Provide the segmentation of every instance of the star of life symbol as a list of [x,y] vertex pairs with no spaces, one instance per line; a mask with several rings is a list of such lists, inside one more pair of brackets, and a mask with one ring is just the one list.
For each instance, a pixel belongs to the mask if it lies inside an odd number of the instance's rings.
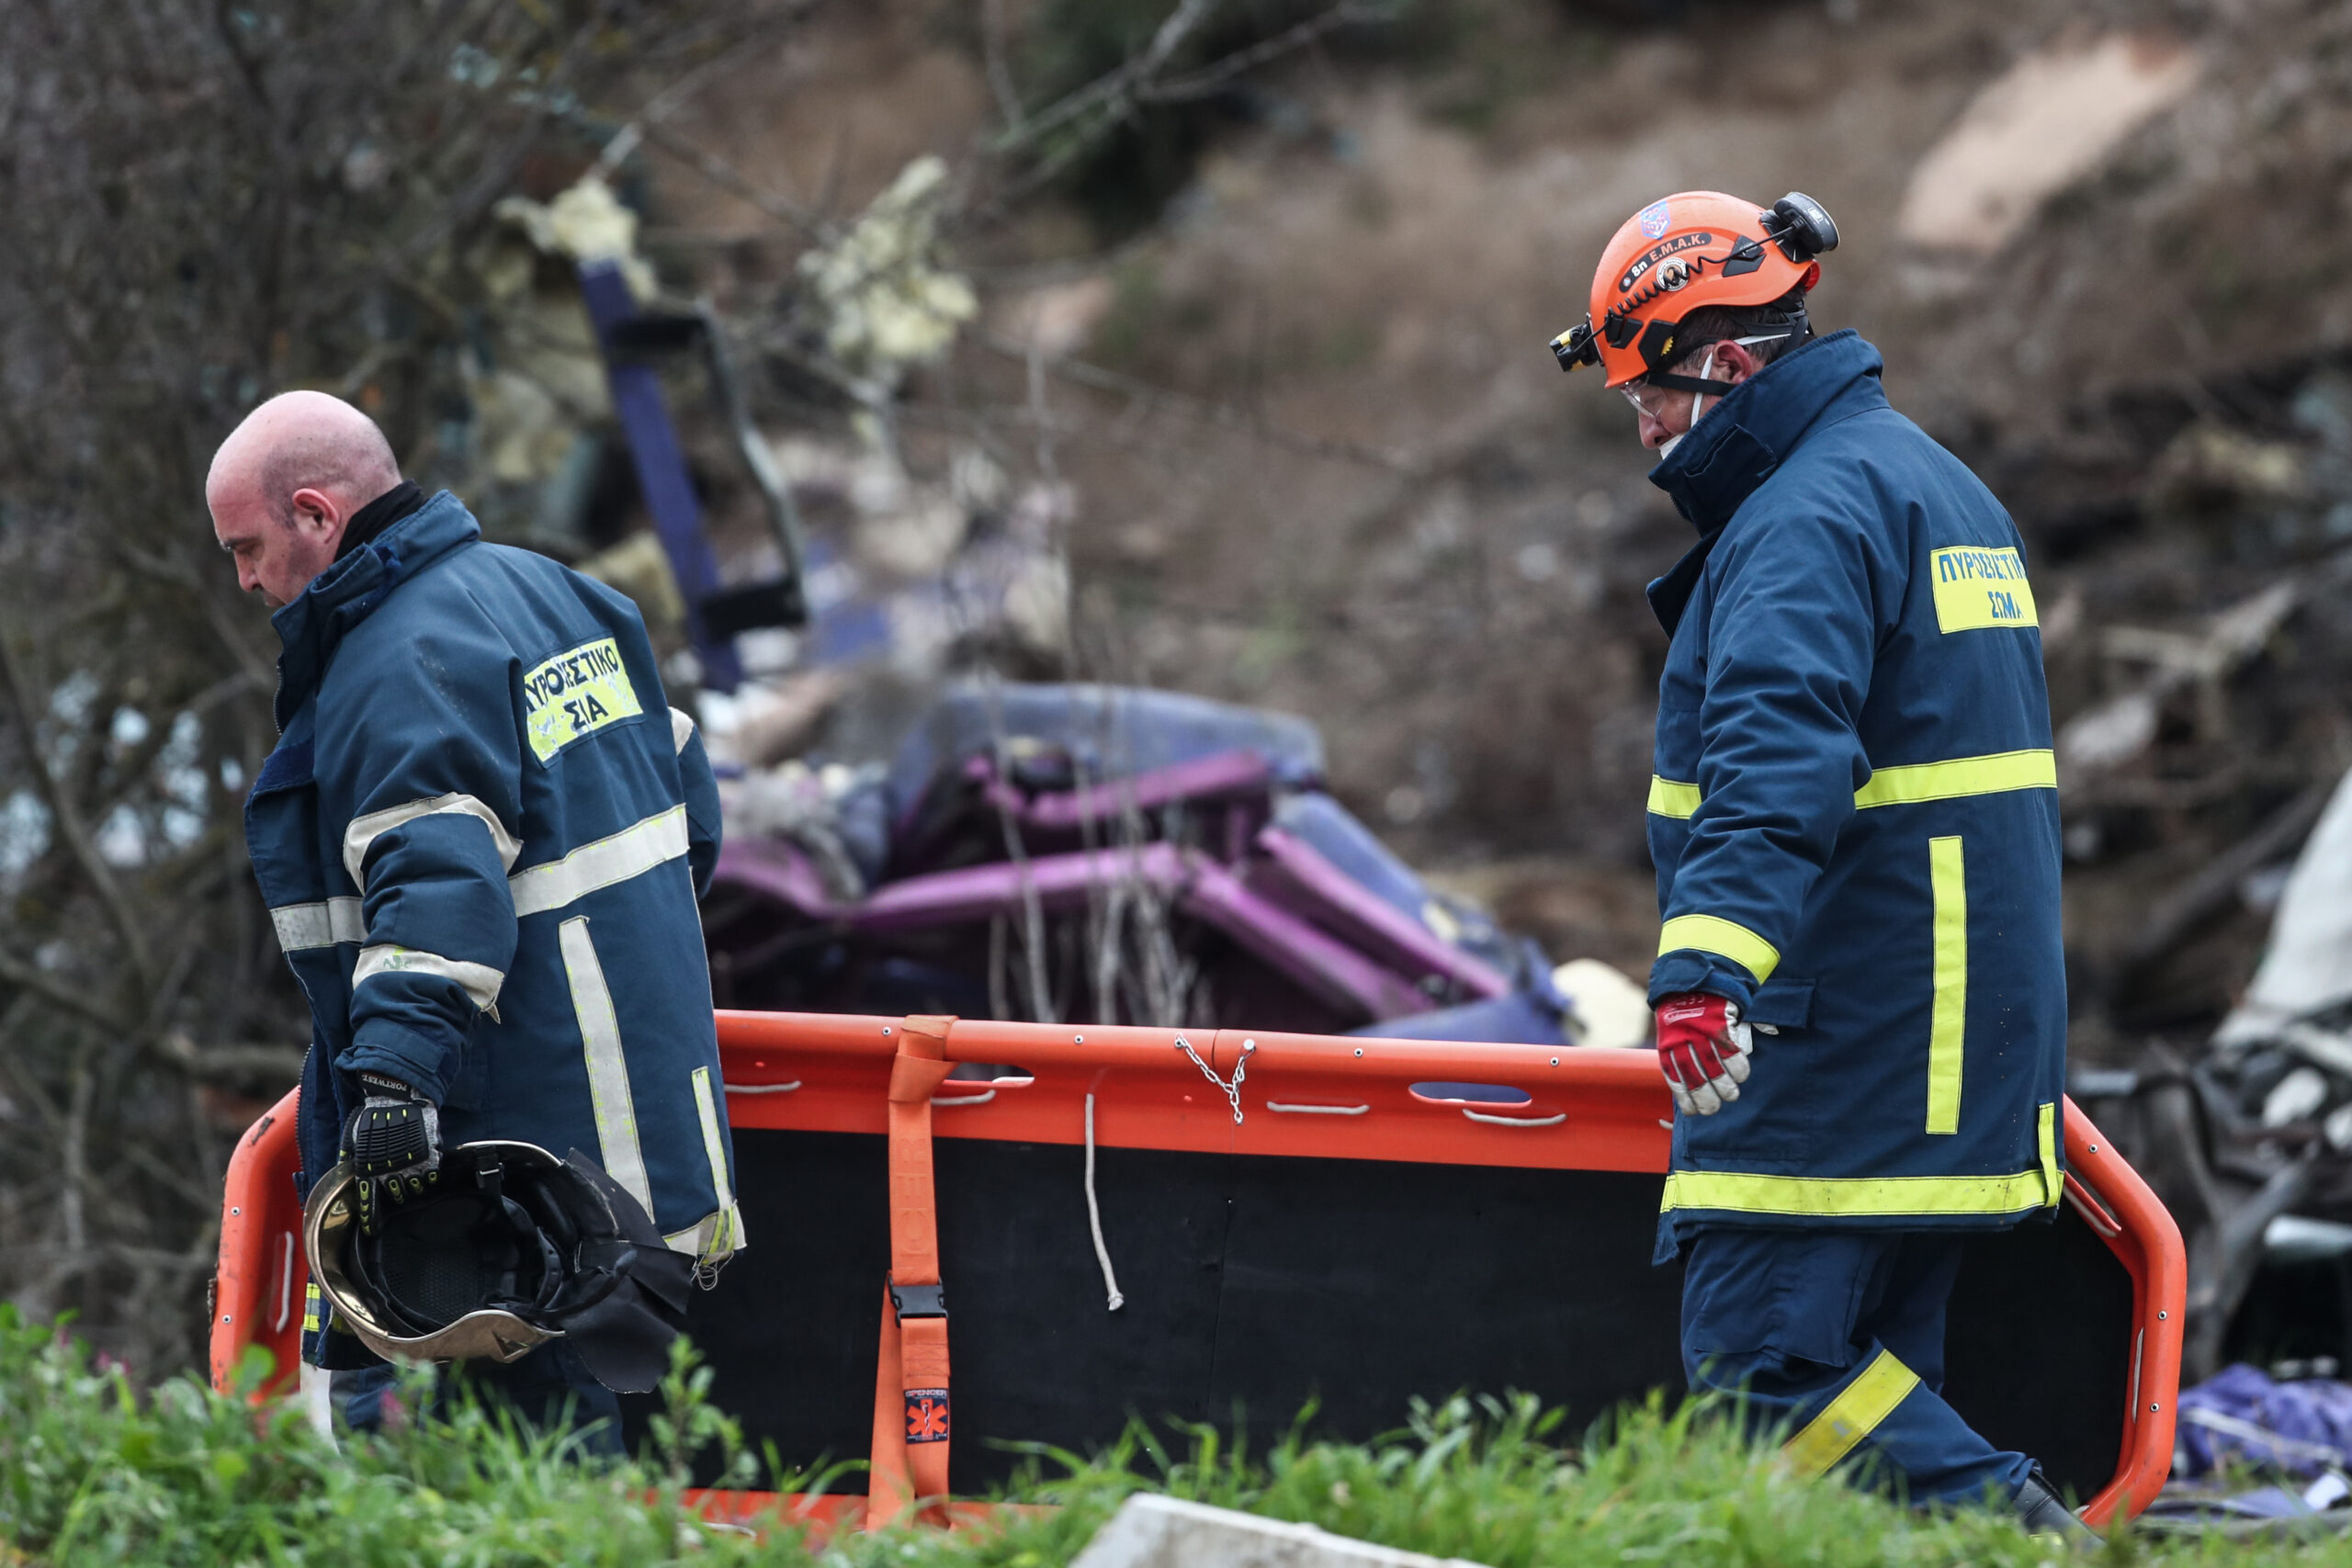
[[1670,214],[1668,202],[1661,200],[1637,213],[1637,220],[1644,234],[1653,240],[1662,237],[1669,227]]
[[949,1436],[949,1397],[945,1389],[904,1390],[907,1426],[906,1440],[910,1443],[945,1441]]

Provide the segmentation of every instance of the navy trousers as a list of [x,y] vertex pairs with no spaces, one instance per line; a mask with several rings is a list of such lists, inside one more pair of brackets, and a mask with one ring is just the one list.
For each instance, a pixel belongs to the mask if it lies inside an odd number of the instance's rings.
[[[566,1342],[555,1339],[513,1362],[470,1361],[458,1373],[482,1399],[508,1406],[528,1427],[542,1431],[590,1427],[578,1438],[578,1450],[587,1455],[620,1457],[624,1452],[618,1396],[595,1380]],[[346,1426],[356,1431],[375,1431],[383,1424],[383,1399],[394,1388],[395,1370],[387,1364],[331,1373],[330,1398]],[[437,1415],[453,1383],[452,1372],[444,1371],[425,1416]]]
[[1802,1473],[1819,1474],[1844,1464],[1856,1479],[1917,1504],[2007,1506],[2034,1468],[2028,1455],[1995,1449],[1942,1400],[1946,1306],[1961,1262],[1962,1237],[1951,1232],[1889,1232],[1709,1227],[1690,1237],[1681,1325],[1683,1363],[1692,1390],[1744,1396],[1744,1417],[1755,1431],[1783,1437],[1789,1459]]

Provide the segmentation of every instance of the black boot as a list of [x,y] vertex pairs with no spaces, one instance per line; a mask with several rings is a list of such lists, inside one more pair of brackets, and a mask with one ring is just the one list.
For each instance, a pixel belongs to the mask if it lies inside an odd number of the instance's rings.
[[2074,1514],[2048,1483],[2038,1465],[2030,1473],[2014,1498],[2012,1507],[2027,1533],[2038,1537],[2057,1537],[2078,1548],[2097,1543],[2098,1536]]

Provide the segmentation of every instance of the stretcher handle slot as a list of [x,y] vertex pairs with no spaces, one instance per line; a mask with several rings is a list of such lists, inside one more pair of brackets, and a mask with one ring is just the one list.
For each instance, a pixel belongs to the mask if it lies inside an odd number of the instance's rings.
[[1366,1114],[1370,1108],[1368,1104],[1333,1105],[1276,1102],[1268,1100],[1265,1106],[1268,1110],[1278,1113],[1355,1116]]
[[1498,1106],[1527,1106],[1532,1102],[1532,1097],[1527,1090],[1510,1085],[1480,1082],[1425,1081],[1413,1083],[1409,1089],[1414,1098],[1425,1103],[1442,1105],[1477,1104]]
[[977,1095],[949,1097],[933,1096],[929,1101],[933,1108],[979,1105],[992,1100],[996,1096],[998,1090],[991,1089]]
[[272,1333],[283,1333],[291,1318],[296,1241],[295,1233],[288,1231],[282,1234],[283,1247],[279,1280],[280,1286],[278,1307]]
[[946,1082],[957,1086],[978,1083],[1002,1089],[1028,1087],[1035,1082],[1035,1074],[1025,1067],[1008,1064],[987,1064],[967,1062],[956,1065],[947,1076]]
[[802,1080],[792,1080],[787,1082],[743,1085],[725,1082],[722,1087],[726,1093],[745,1095],[781,1094],[794,1092],[802,1088]]
[[1565,1111],[1547,1117],[1537,1118],[1498,1115],[1482,1112],[1464,1107],[1463,1114],[1471,1121],[1485,1123],[1521,1128],[1539,1128],[1559,1124],[1567,1119]]
[[2122,1235],[2122,1226],[2099,1194],[2077,1174],[2070,1171],[2065,1174],[2064,1190],[2067,1201],[2099,1235],[2111,1238]]

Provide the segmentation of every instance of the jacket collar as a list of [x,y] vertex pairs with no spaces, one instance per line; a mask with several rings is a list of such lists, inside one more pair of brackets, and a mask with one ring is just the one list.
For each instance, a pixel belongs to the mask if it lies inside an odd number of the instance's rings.
[[1880,380],[1884,364],[1879,351],[1849,328],[1817,340],[1771,363],[1711,408],[1685,439],[1648,476],[1700,533],[1699,542],[1668,573],[1650,584],[1647,596],[1661,624],[1671,636],[1717,537],[1742,503],[1771,476],[1811,430],[1822,423],[1888,405]]
[[344,635],[373,613],[401,581],[480,536],[479,525],[461,502],[445,490],[415,512],[329,567],[297,598],[273,614],[272,624],[282,642],[275,716],[281,730],[313,693]]

